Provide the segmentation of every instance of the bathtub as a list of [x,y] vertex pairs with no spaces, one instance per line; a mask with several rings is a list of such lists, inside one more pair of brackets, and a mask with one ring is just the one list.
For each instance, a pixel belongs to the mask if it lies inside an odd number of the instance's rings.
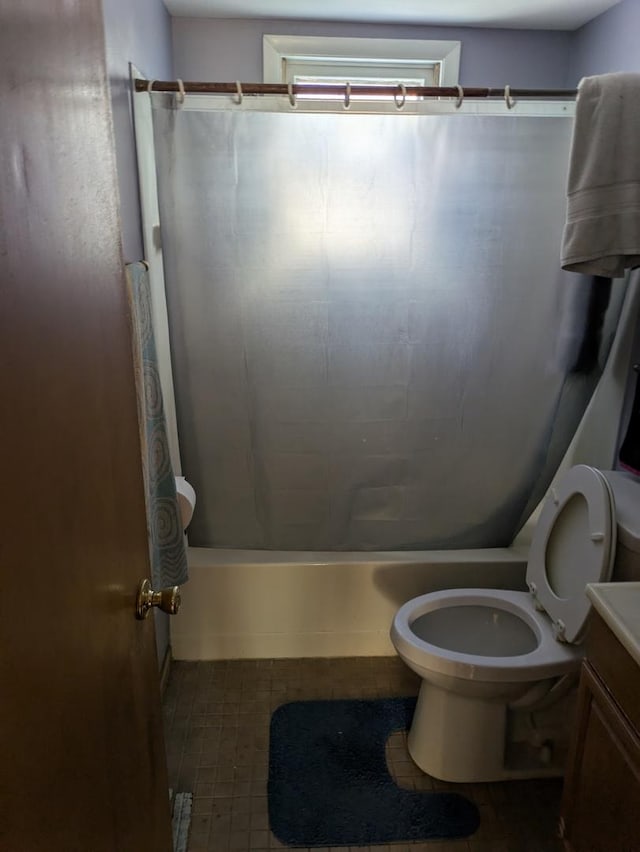
[[240,550],[189,548],[190,580],[183,586],[181,611],[171,619],[172,657],[183,660],[373,656],[396,654],[388,635],[393,616],[400,605],[414,596],[442,588],[467,587],[494,587],[525,590],[526,554],[512,548],[444,551],[361,552],[311,552]]

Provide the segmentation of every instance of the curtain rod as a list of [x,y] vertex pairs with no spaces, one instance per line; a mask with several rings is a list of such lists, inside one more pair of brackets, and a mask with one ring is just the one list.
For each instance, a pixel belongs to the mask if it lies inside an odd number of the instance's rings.
[[283,95],[287,96],[311,94],[333,96],[393,96],[401,93],[409,97],[494,98],[525,98],[568,99],[577,97],[577,89],[542,89],[470,87],[445,87],[370,85],[346,84],[342,85],[328,84],[237,83],[170,81],[135,79],[135,92],[182,92],[195,94],[262,95]]

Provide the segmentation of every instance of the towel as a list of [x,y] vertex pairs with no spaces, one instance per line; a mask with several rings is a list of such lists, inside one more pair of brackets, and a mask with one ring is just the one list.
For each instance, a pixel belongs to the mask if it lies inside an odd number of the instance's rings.
[[151,581],[154,589],[183,584],[188,578],[186,549],[176,491],[175,479],[170,459],[165,417],[153,333],[149,278],[146,263],[127,264],[127,279],[132,328],[133,357],[137,391],[139,423],[151,568]]
[[579,84],[569,168],[567,214],[560,262],[565,270],[607,277],[624,277],[625,269],[640,266],[640,73],[616,73],[584,78]]

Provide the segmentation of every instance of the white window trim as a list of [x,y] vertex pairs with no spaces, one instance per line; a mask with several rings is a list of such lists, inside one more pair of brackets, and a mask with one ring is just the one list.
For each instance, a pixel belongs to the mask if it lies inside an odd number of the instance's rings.
[[295,57],[335,57],[336,62],[345,59],[397,60],[417,62],[437,62],[441,65],[439,85],[444,86],[454,86],[458,83],[461,45],[460,41],[442,41],[398,39],[380,39],[275,35],[266,33],[263,37],[263,83],[283,83],[283,59]]

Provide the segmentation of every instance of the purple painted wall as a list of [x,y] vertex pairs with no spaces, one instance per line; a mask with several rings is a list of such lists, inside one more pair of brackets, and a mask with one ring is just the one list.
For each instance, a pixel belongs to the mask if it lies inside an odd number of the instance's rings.
[[173,75],[171,36],[171,19],[162,0],[103,0],[103,7],[107,61],[111,91],[116,152],[121,204],[121,221],[124,255],[127,262],[143,258],[139,197],[129,75],[129,62],[133,62],[144,74],[157,79],[171,79]]
[[228,81],[237,79],[247,82],[262,81],[262,34],[345,36],[350,37],[432,39],[458,40],[462,41],[460,80],[461,85],[513,86],[530,87],[564,87],[568,71],[571,32],[446,27],[370,25],[258,20],[228,20],[173,18],[174,73],[183,79]]
[[640,72],[640,0],[624,0],[620,4],[616,5],[581,28],[572,35],[568,80],[567,86],[575,86],[582,77],[609,72],[626,71]]

